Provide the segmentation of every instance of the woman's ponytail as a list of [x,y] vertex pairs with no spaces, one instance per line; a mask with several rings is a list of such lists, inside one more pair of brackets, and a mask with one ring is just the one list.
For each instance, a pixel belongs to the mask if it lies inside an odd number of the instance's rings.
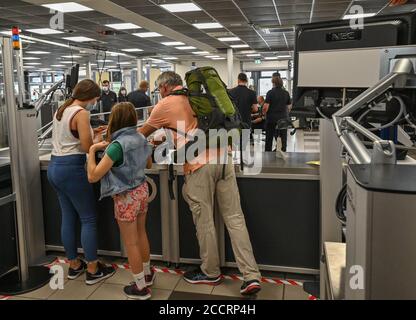
[[72,104],[75,100],[73,97],[70,97],[70,98],[66,100],[62,106],[60,106],[56,114],[56,119],[59,121],[61,121],[64,112],[66,108]]

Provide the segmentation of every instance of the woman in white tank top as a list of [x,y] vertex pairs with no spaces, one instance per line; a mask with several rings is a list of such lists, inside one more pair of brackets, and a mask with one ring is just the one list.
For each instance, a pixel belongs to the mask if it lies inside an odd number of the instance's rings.
[[[95,205],[96,200],[91,184],[89,184],[85,167],[87,154],[93,142],[94,134],[90,124],[90,114],[86,109],[97,101],[101,93],[99,86],[91,80],[87,79],[78,83],[73,92],[71,98],[60,107],[54,116],[53,123],[52,139],[53,149],[50,163],[48,167],[48,180],[57,193],[62,213],[61,236],[70,265],[67,278],[74,279],[78,277],[83,273],[87,271],[86,284],[94,284],[113,275],[115,271],[114,268],[109,268],[97,261],[97,217]],[[84,250],[86,262],[78,258],[77,249],[76,229],[78,219],[81,223],[81,243]]]

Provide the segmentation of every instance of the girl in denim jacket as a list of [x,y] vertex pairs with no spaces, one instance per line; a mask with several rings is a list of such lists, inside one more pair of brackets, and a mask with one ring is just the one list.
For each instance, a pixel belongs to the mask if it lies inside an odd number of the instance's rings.
[[[124,288],[124,292],[130,298],[144,300],[151,298],[151,292],[149,288],[153,283],[155,275],[150,265],[150,250],[145,226],[147,213],[149,192],[144,171],[146,167],[151,167],[151,147],[144,136],[136,132],[137,114],[132,104],[127,102],[118,104],[113,107],[110,115],[107,133],[107,141],[92,145],[89,151],[88,170],[88,178],[91,183],[101,180],[101,198],[109,196],[113,197],[115,217],[118,223],[133,275],[134,282]],[[101,161],[96,165],[95,155],[97,151],[105,149],[105,154]]]

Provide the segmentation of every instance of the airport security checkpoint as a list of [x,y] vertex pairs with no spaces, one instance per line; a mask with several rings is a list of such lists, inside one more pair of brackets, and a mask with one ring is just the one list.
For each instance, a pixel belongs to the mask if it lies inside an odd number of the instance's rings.
[[416,300],[416,214],[416,1],[339,1],[330,4],[320,0],[290,1],[213,1],[81,0],[72,2],[52,0],[0,0],[0,38],[0,300],[385,300]]

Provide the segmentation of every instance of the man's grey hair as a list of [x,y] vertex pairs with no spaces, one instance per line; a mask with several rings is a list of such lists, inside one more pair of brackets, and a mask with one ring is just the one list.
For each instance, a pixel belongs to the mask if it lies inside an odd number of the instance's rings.
[[181,86],[184,84],[180,75],[172,71],[166,71],[159,75],[156,82],[157,84],[157,86],[163,85],[174,86]]

